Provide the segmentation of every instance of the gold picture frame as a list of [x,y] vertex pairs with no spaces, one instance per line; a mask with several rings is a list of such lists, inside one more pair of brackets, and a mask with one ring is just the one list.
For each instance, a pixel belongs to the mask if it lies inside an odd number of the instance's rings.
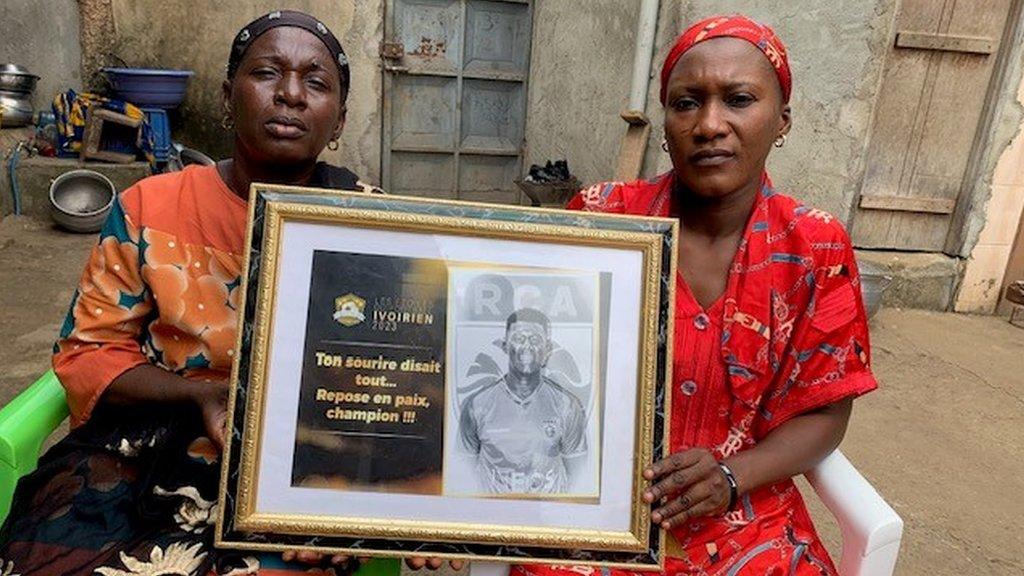
[[[669,321],[673,313],[678,223],[670,219],[634,217],[254,184],[250,195],[246,258],[241,285],[243,303],[228,407],[230,430],[225,448],[215,540],[217,547],[256,550],[314,549],[322,552],[384,557],[423,555],[476,560],[584,564],[655,570],[663,567],[664,532],[651,525],[650,506],[642,501],[644,467],[665,454],[671,374]],[[344,458],[311,458],[309,465],[320,472],[297,476],[304,406],[315,405],[306,378],[316,354],[333,370],[329,354],[311,349],[314,305],[292,294],[292,285],[312,303],[322,284],[343,293],[351,275],[329,282],[321,277],[340,273],[337,258],[363,258],[357,262],[434,262],[399,247],[423,246],[417,239],[444,244],[454,253],[479,254],[446,261],[478,266],[486,273],[509,265],[506,248],[512,246],[527,280],[537,283],[565,283],[542,266],[548,253],[574,254],[575,288],[591,310],[592,325],[567,323],[565,329],[603,331],[601,348],[580,354],[635,378],[632,382],[610,384],[601,376],[588,383],[590,398],[625,398],[633,411],[618,411],[597,401],[586,411],[588,424],[578,425],[575,438],[585,436],[589,464],[604,497],[588,503],[570,496],[538,501],[521,492],[478,499],[433,492],[429,481],[427,492],[376,492],[368,479],[350,488],[311,488],[297,480],[323,479],[322,468],[338,465]],[[467,406],[454,401],[451,325],[455,316],[449,309],[445,316],[444,365],[442,415],[426,409],[420,413],[441,422],[441,432],[423,428],[442,439],[442,452],[454,446],[457,409]],[[563,518],[526,523],[546,510],[579,510],[582,526],[567,526]],[[361,296],[338,297],[336,319],[355,314],[362,323]],[[396,510],[377,516],[346,512],[374,499]],[[606,417],[633,424],[633,434],[601,434]],[[632,354],[610,348],[621,333],[638,346]],[[374,431],[371,412],[349,410],[364,420],[350,426]],[[542,422],[549,437],[563,423],[557,415]],[[462,330],[498,330],[467,319]],[[621,264],[620,269],[604,270],[601,255]],[[498,518],[472,516],[481,507],[490,507]],[[630,460],[628,472],[613,466],[619,455]],[[291,478],[281,476],[282,462],[291,456]],[[387,450],[379,450],[364,460],[387,458]],[[303,330],[308,339],[299,346],[294,330]],[[290,404],[299,396],[298,424]],[[583,474],[575,476],[574,485],[589,482]],[[613,290],[588,289],[599,282]],[[301,376],[287,366],[303,366]],[[364,241],[369,248],[348,250]],[[539,407],[545,416],[556,407]]]

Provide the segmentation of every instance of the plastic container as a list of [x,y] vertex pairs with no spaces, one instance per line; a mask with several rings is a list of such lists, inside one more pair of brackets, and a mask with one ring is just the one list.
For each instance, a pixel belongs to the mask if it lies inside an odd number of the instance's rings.
[[862,295],[867,315],[869,319],[873,317],[882,306],[882,302],[884,294],[893,281],[893,277],[887,273],[887,270],[869,262],[858,263]]
[[188,80],[195,73],[187,70],[175,70],[132,68],[102,68],[103,72],[107,75],[116,97],[141,107],[169,109],[175,108],[183,101]]
[[144,108],[143,111],[146,115],[152,131],[154,145],[153,150],[156,161],[160,163],[165,163],[169,161],[172,147],[172,142],[170,126],[167,112],[163,109],[157,108]]

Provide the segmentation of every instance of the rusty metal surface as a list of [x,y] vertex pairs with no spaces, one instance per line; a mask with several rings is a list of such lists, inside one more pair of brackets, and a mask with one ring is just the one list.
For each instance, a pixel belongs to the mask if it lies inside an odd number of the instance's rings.
[[385,41],[380,43],[379,51],[381,58],[391,60],[397,60],[402,58],[405,53],[404,45],[400,42],[389,42]]

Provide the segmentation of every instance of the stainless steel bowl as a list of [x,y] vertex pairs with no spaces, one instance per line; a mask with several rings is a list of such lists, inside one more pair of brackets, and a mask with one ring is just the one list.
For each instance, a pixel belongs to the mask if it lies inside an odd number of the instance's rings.
[[0,118],[0,127],[4,128],[9,127],[25,126],[31,123],[34,111],[30,99],[30,95],[0,90]]
[[197,150],[187,148],[177,143],[173,143],[166,170],[167,171],[181,171],[186,166],[195,164],[205,166],[214,165],[215,161],[205,154]]
[[2,64],[0,67],[0,90],[4,90],[16,92],[24,94],[32,94],[40,77],[30,73],[25,67],[14,64]]
[[52,181],[49,192],[52,219],[59,225],[73,232],[93,233],[101,229],[115,201],[116,189],[113,183],[101,173],[85,169],[77,169],[60,175]]
[[29,74],[29,70],[23,66],[17,64],[11,63],[0,64],[0,73],[8,73]]
[[216,162],[211,158],[202,152],[188,148],[183,148],[179,154],[180,160],[182,165],[185,166],[194,164],[202,166],[207,166],[214,165]]

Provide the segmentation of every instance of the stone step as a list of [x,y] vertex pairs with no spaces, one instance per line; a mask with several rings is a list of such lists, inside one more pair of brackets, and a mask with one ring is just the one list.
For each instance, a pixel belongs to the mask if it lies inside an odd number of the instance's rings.
[[[21,211],[23,215],[44,221],[50,222],[49,186],[53,179],[66,172],[78,169],[88,169],[101,173],[110,179],[119,192],[125,189],[141,179],[150,175],[150,166],[144,162],[136,162],[125,164],[116,164],[97,162],[83,162],[77,159],[67,159],[23,156],[19,162],[15,171],[20,187]],[[0,217],[14,212],[14,202],[9,177],[8,162],[5,160],[0,178]]]
[[855,254],[861,268],[871,264],[893,278],[893,282],[883,296],[882,306],[890,308],[904,308],[943,311],[951,310],[962,273],[962,264],[960,259],[937,253],[921,253],[873,250],[856,250]]

